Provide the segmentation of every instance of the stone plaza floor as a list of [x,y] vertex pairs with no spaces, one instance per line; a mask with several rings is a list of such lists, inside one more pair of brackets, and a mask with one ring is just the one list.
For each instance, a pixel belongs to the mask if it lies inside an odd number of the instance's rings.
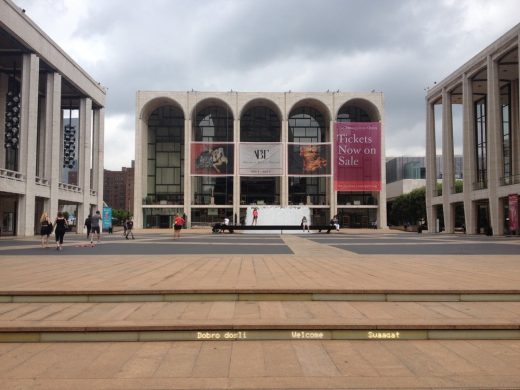
[[520,389],[520,238],[408,233],[391,231],[349,230],[327,234],[212,234],[205,229],[183,230],[180,240],[174,240],[170,230],[135,231],[135,240],[125,240],[121,234],[103,235],[101,242],[92,248],[84,236],[67,233],[63,251],[40,247],[39,237],[20,239],[0,238],[0,389],[491,389]]

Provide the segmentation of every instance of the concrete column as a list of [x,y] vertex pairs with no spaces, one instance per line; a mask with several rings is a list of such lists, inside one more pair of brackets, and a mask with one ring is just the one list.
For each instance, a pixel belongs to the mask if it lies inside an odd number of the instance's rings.
[[385,146],[385,130],[383,118],[381,118],[381,168],[381,189],[379,192],[377,220],[378,228],[387,228],[387,214],[386,191],[386,161],[385,157],[386,153]]
[[19,171],[25,175],[25,195],[20,197],[18,212],[17,234],[21,236],[30,236],[34,235],[35,207],[35,192],[36,160],[38,108],[39,61],[39,58],[34,54],[24,54],[22,58],[21,108],[21,125],[20,129],[21,133],[19,155]]
[[5,149],[4,145],[5,135],[5,124],[6,102],[6,97],[8,90],[8,75],[0,72],[0,168],[5,168]]
[[476,168],[476,154],[474,113],[473,92],[472,83],[467,74],[463,74],[462,78],[463,94],[463,176],[464,209],[466,232],[469,234],[476,234],[476,217],[475,208],[473,204],[471,196],[476,176],[475,172]]
[[93,164],[94,168],[93,179],[96,184],[96,188],[97,204],[94,206],[102,212],[104,192],[103,188],[104,166],[104,134],[105,112],[105,108],[100,108],[95,111],[94,141],[95,149],[97,152],[93,154]]
[[[90,192],[91,147],[91,141],[90,137],[92,126],[92,100],[89,98],[80,98],[79,117],[79,138],[78,177],[78,184],[82,191],[83,202],[78,205],[77,226],[85,220],[90,211],[90,201],[91,197]],[[81,230],[79,228],[77,232],[78,234]]]
[[282,148],[282,157],[283,161],[282,163],[283,171],[282,169],[283,174],[280,178],[280,183],[281,187],[280,194],[280,203],[281,207],[287,207],[289,204],[289,185],[287,153],[288,147],[288,133],[289,131],[288,126],[287,113],[283,112],[284,118],[282,118],[281,134]]
[[138,112],[135,127],[135,158],[134,181],[134,226],[137,228],[143,228],[143,200],[146,195],[147,187],[147,165],[148,148],[147,143],[147,127],[142,116],[142,112],[138,100],[136,103],[136,112]]
[[191,211],[192,189],[191,166],[191,151],[192,133],[192,129],[191,120],[185,118],[184,125],[184,138],[185,142],[184,149],[184,205],[183,203],[184,212],[187,216],[187,227],[191,227]]
[[48,73],[46,83],[46,97],[45,99],[46,105],[45,109],[46,145],[45,149],[48,154],[46,158],[45,171],[45,177],[49,180],[51,196],[45,208],[53,220],[56,216],[58,211],[59,197],[59,187],[61,168],[62,163],[60,145],[61,147],[61,118],[62,114],[61,107],[61,94],[62,78],[60,74],[56,73]]
[[[334,148],[335,144],[335,127],[334,129],[335,122],[332,118],[329,125],[330,127],[330,132],[329,139],[331,142],[331,163],[330,161],[331,169],[331,176],[329,182],[329,193],[330,215],[331,219],[334,215],[337,215],[337,193],[334,189],[335,176],[336,172],[335,173],[336,167],[335,165],[336,161],[336,152]],[[332,111],[334,113],[334,107]]]
[[428,230],[432,232],[435,231],[435,221],[436,215],[433,209],[432,202],[433,194],[436,193],[436,156],[435,133],[435,124],[434,105],[432,101],[427,101],[426,108],[426,185],[426,210],[427,214]]
[[454,225],[453,212],[450,203],[450,197],[453,192],[454,194],[454,171],[453,138],[453,121],[451,95],[444,87],[442,93],[442,147],[443,169],[443,211],[445,230],[446,233],[454,233]]
[[[516,83],[512,83],[512,125],[510,129],[511,130],[512,142],[513,168],[512,173],[514,175],[520,175],[520,80],[517,80]],[[518,55],[517,59],[518,65],[518,71],[520,75],[520,35],[519,33],[517,43],[518,51]]]
[[500,97],[498,71],[498,63],[489,56],[487,57],[487,88],[488,92],[487,111],[487,121],[486,125],[487,129],[487,161],[489,204],[490,222],[494,235],[503,235],[503,224],[499,220],[499,212],[500,204],[497,190],[500,185],[500,178],[503,164],[502,160],[501,143],[500,108]]
[[[240,223],[240,206],[241,202],[240,187],[239,161],[240,133],[240,119],[235,117],[234,124],[233,132],[234,148],[235,154],[234,159],[235,163],[234,167],[233,184],[233,216],[232,223],[235,223],[234,216],[237,215],[237,223]],[[237,111],[236,111],[238,116],[238,109]]]

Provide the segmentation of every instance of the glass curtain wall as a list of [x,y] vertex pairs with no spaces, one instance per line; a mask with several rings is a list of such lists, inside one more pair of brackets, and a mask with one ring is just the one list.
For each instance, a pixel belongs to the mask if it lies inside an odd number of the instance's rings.
[[[240,123],[240,142],[253,142],[261,144],[271,142],[281,142],[281,120],[276,112],[267,106],[259,105],[250,108],[242,115]],[[240,178],[241,205],[252,204],[280,205],[280,177],[276,176],[250,176]]]
[[181,110],[173,106],[165,106],[157,109],[151,114],[148,123],[149,134],[148,135],[148,195],[145,203],[150,204],[165,204],[176,205],[183,204],[184,200],[184,144],[185,140],[184,133],[184,116]]
[[[322,112],[312,107],[302,106],[292,110],[289,116],[288,123],[289,130],[288,139],[289,143],[306,145],[305,144],[323,143],[329,141],[329,133],[326,119]],[[298,205],[306,204],[319,205],[324,205],[328,204],[327,196],[329,180],[325,177],[299,176],[289,176],[289,204]]]

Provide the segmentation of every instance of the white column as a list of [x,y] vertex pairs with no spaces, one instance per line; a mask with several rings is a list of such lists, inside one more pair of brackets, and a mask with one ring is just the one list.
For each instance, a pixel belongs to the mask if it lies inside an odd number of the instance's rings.
[[446,88],[443,88],[442,93],[442,147],[443,169],[443,210],[445,230],[446,233],[454,233],[454,226],[453,211],[450,202],[450,197],[453,192],[454,194],[454,177],[453,134],[453,124],[451,95]]
[[59,196],[59,187],[62,159],[60,147],[61,143],[60,139],[61,133],[61,119],[62,115],[61,106],[61,94],[62,78],[60,74],[56,73],[47,73],[46,90],[45,124],[46,144],[45,148],[46,152],[45,177],[49,180],[50,190],[50,198],[45,207],[48,212],[51,219],[55,218],[58,212]]
[[192,192],[191,169],[191,149],[192,131],[191,120],[185,118],[184,125],[184,140],[185,138],[184,157],[184,212],[187,216],[187,227],[191,227],[191,206]]
[[435,219],[437,214],[433,212],[432,199],[435,192],[436,195],[436,156],[435,133],[435,123],[434,106],[433,102],[427,100],[426,109],[426,206],[428,229],[431,233],[435,231],[436,223]]
[[469,234],[476,234],[476,215],[474,206],[471,195],[473,191],[473,184],[476,180],[476,152],[475,129],[474,119],[475,115],[473,99],[473,92],[472,83],[467,74],[463,74],[462,78],[463,94],[463,170],[464,168],[463,176],[464,209],[466,232]]
[[[331,219],[334,215],[337,215],[337,194],[334,188],[336,169],[336,152],[335,148],[336,143],[335,134],[335,122],[332,118],[329,125],[330,127],[329,141],[331,142],[331,160],[330,164],[331,168],[331,176],[330,176],[328,192],[330,208],[330,215]],[[331,114],[334,115],[334,106]],[[384,153],[383,156],[384,159]],[[377,221],[380,222],[380,220]]]
[[19,171],[25,175],[25,195],[20,197],[18,212],[17,234],[21,236],[34,236],[35,208],[36,146],[37,137],[38,103],[39,65],[39,58],[34,54],[23,54],[21,97],[21,131],[19,155]]
[[143,228],[143,211],[142,207],[143,199],[143,169],[145,173],[147,168],[143,166],[143,161],[146,161],[147,143],[143,142],[142,125],[143,121],[141,117],[142,113],[142,108],[140,107],[138,98],[139,94],[137,94],[136,103],[135,141],[134,189],[134,213],[133,220],[135,228]]
[[500,204],[497,189],[500,185],[500,180],[502,164],[501,139],[500,112],[500,97],[498,71],[498,66],[495,60],[488,56],[487,61],[487,88],[488,92],[487,109],[487,123],[486,121],[488,143],[487,148],[487,157],[488,185],[489,201],[490,222],[494,235],[503,235],[503,224],[499,220],[499,212]]
[[289,203],[289,188],[288,165],[288,155],[287,157],[288,144],[287,144],[289,137],[288,138],[289,129],[287,117],[288,113],[284,112],[281,125],[282,156],[283,160],[282,166],[283,168],[283,173],[280,179],[280,207],[287,207]]
[[[237,216],[236,224],[240,224],[240,206],[241,202],[240,187],[240,173],[239,169],[240,165],[239,156],[240,141],[239,143],[240,135],[240,119],[235,117],[234,124],[233,135],[234,145],[234,149],[235,153],[234,158],[235,164],[234,168],[233,183],[233,217],[232,222],[234,225],[235,221],[234,216]],[[238,108],[236,111],[236,115],[238,115]]]
[[94,167],[93,178],[95,185],[97,200],[96,208],[102,211],[104,191],[103,187],[104,167],[104,134],[105,112],[105,108],[100,108],[95,110],[94,143],[96,152],[93,155],[93,165]]

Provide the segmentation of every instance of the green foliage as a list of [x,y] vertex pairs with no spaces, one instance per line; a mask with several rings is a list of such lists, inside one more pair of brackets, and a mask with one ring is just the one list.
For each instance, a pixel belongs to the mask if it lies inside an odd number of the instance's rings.
[[118,223],[122,223],[124,220],[129,219],[132,215],[130,211],[122,209],[113,209],[112,212],[112,217],[116,219],[117,219]]
[[389,223],[392,225],[402,225],[406,224],[413,225],[418,224],[418,222],[422,220],[426,221],[426,210],[425,191],[425,187],[421,187],[410,192],[410,193],[401,195],[394,200],[389,211]]

